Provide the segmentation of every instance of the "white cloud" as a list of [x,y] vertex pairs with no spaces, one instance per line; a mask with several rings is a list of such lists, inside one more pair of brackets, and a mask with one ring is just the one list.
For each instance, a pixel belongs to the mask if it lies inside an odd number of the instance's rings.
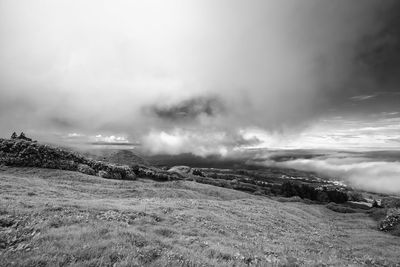
[[149,153],[154,154],[162,154],[164,153],[169,154],[192,153],[199,156],[205,156],[213,154],[217,154],[225,157],[228,153],[230,148],[226,143],[228,138],[224,132],[200,132],[186,131],[179,129],[175,129],[169,132],[161,131],[153,131],[143,138],[142,143],[143,149]]
[[67,136],[69,138],[81,137],[85,135],[77,133],[76,133],[68,133]]
[[90,140],[93,142],[97,142],[114,143],[127,143],[129,142],[127,138],[123,136],[118,136],[112,135],[108,136],[104,136],[100,134],[99,134],[95,136],[90,136],[89,139]]

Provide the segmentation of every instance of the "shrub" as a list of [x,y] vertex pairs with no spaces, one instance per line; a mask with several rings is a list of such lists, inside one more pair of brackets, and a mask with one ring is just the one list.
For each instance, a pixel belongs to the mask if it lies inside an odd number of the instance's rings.
[[201,171],[197,169],[193,169],[193,173],[192,171],[193,175],[204,177],[206,176],[201,172]]
[[400,234],[400,209],[398,208],[391,208],[393,209],[389,209],[386,216],[379,224],[379,230],[384,231],[396,231],[396,233]]
[[94,175],[95,173],[94,169],[93,169],[89,166],[85,164],[79,164],[77,168],[78,171],[82,173],[90,175]]
[[99,172],[98,170],[97,176],[104,178],[110,178],[110,176],[108,172],[100,170]]

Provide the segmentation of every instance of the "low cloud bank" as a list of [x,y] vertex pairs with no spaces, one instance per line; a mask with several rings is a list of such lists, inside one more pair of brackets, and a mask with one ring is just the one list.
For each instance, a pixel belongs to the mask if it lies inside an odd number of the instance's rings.
[[170,131],[162,131],[154,130],[152,131],[141,139],[141,148],[144,153],[152,155],[157,154],[163,154],[176,155],[184,153],[191,153],[195,155],[204,157],[212,155],[218,155],[224,157],[231,157],[241,152],[236,150],[243,146],[251,146],[262,142],[256,138],[247,138],[239,133],[229,133],[225,131],[214,131],[206,129],[201,131],[185,130],[178,128],[176,128]]
[[174,130],[170,132],[160,131],[162,132],[154,131],[143,138],[142,142],[143,150],[150,154],[164,154],[177,155],[183,153],[192,153],[199,156],[205,156],[213,154],[226,155],[228,152],[227,144],[223,140],[227,138],[225,133],[199,133],[199,134],[189,131]]
[[281,162],[267,161],[265,165],[290,168],[306,171],[312,171],[324,176],[334,179],[343,181],[352,187],[373,192],[400,194],[400,162],[396,161],[391,162],[387,161],[377,161],[371,158],[364,158],[348,156],[349,157],[325,157],[310,159],[298,159]]

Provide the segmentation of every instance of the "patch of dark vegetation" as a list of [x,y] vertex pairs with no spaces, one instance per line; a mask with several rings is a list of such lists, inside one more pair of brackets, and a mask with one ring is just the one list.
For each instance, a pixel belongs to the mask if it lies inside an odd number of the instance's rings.
[[235,259],[234,255],[232,255],[228,253],[222,252],[212,248],[208,251],[207,256],[211,259],[216,259],[220,261],[230,261]]
[[149,243],[144,236],[141,235],[137,233],[131,232],[123,232],[119,233],[119,236],[124,239],[127,243],[139,248],[147,246]]
[[154,247],[148,246],[150,247],[146,247],[139,251],[138,256],[138,258],[142,264],[149,264],[156,260],[157,259],[162,255],[162,251],[163,251],[162,247]]
[[58,228],[71,225],[80,223],[83,221],[82,216],[69,216],[55,215],[49,219],[46,224],[48,228]]
[[347,193],[348,197],[348,201],[362,202],[366,202],[365,198],[363,196],[360,192],[354,191],[350,191]]
[[328,188],[324,187],[315,188],[306,184],[302,184],[290,182],[284,182],[281,187],[281,194],[286,197],[298,196],[303,199],[308,199],[320,202],[328,202],[343,203],[347,201],[348,199],[347,193],[337,190],[329,190]]
[[0,227],[7,228],[5,227],[10,227],[15,223],[13,219],[9,217],[3,216],[1,217],[0,218]]
[[193,169],[193,173],[192,171],[193,175],[194,175],[202,177],[206,177],[205,176],[199,169]]
[[396,197],[383,197],[381,201],[381,206],[387,208],[400,208],[400,198]]
[[196,176],[195,181],[199,183],[208,184],[216,186],[221,187],[238,190],[241,191],[253,193],[257,191],[261,193],[261,191],[258,186],[251,184],[240,182],[236,180],[228,181],[220,179],[215,179],[204,177],[197,177]]
[[154,232],[159,235],[169,238],[173,237],[176,233],[176,232],[170,229],[166,228],[158,228],[160,229],[156,229]]
[[158,169],[153,167],[137,166],[131,166],[135,174],[139,177],[143,177],[152,179],[158,181],[164,181],[181,180],[184,178],[175,173],[170,173],[165,170]]

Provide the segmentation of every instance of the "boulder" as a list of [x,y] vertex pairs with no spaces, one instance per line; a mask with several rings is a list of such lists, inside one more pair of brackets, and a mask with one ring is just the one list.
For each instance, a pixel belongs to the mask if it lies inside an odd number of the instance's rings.
[[183,178],[190,178],[192,173],[192,169],[190,167],[186,166],[175,166],[171,168],[166,172],[173,174],[177,174]]

